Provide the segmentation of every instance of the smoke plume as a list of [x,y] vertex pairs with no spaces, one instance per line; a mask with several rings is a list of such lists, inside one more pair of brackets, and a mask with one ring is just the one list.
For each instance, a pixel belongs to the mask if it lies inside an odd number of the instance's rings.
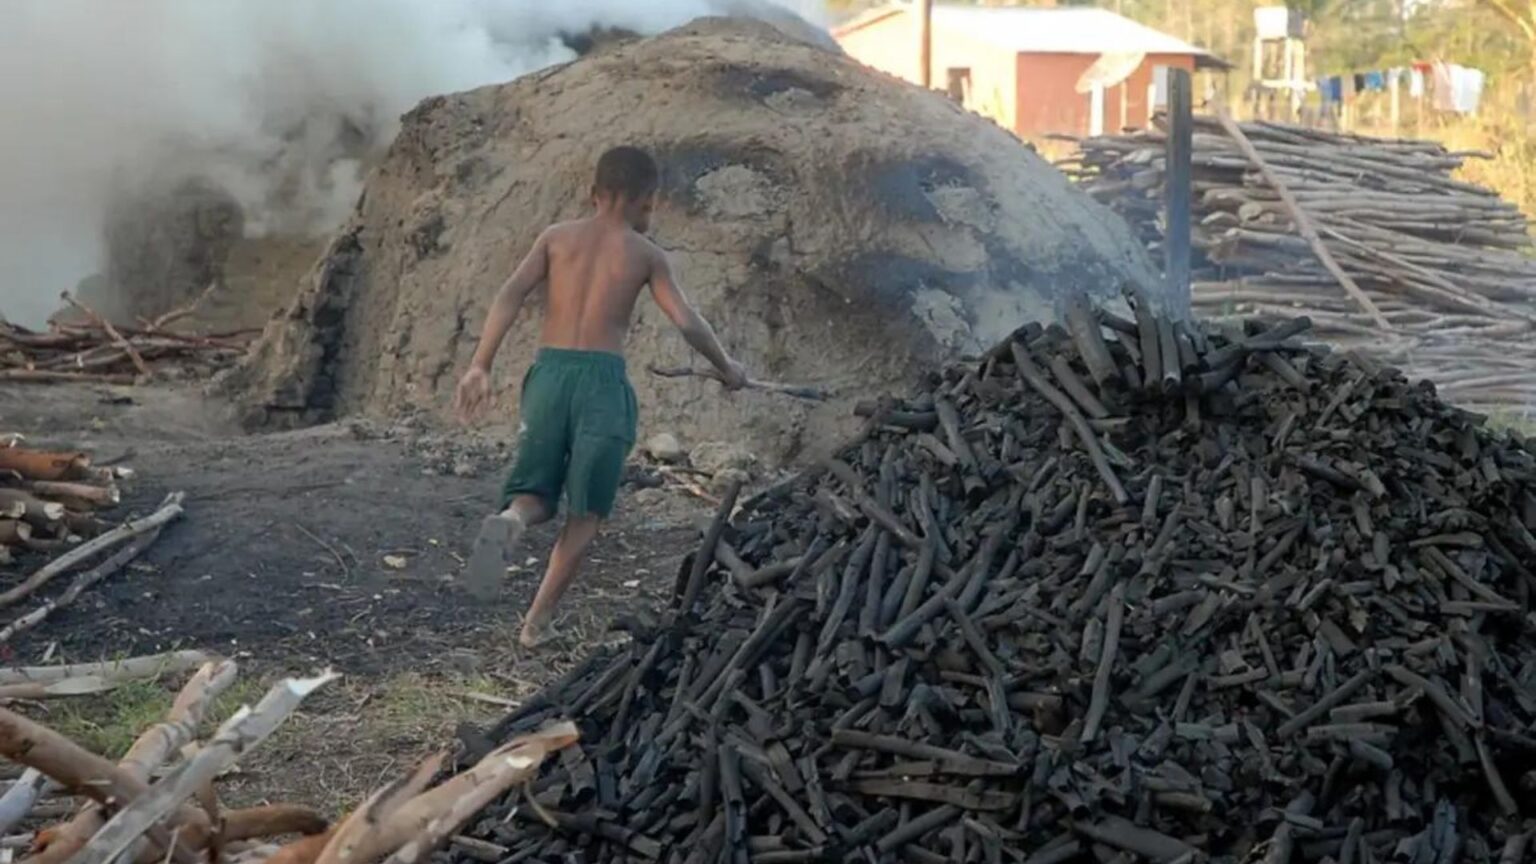
[[737,14],[779,5],[819,22],[819,0],[446,0],[134,0],[8,0],[0,11],[0,289],[0,316],[32,323],[56,307],[58,294],[100,268],[102,217],[119,192],[199,175],[232,194],[244,211],[245,232],[320,235],[343,218],[361,186],[360,158],[388,144],[400,115],[424,97],[502,81],[574,56],[558,37],[603,25],[651,34],[706,14]]

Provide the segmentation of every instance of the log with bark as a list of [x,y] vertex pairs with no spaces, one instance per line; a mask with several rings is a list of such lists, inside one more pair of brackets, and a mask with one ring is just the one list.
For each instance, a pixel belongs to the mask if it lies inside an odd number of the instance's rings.
[[569,715],[581,726],[584,742],[550,763],[526,791],[489,804],[442,860],[711,862],[716,861],[1496,861],[1531,833],[1529,791],[1536,782],[1536,590],[1536,458],[1522,439],[1493,429],[1390,368],[1300,344],[1308,322],[1224,332],[1147,318],[1159,350],[1142,353],[1137,322],[1075,313],[1070,332],[1029,326],[976,363],[934,376],[918,394],[867,406],[874,422],[826,466],[733,510],[685,563],[671,614],[652,626],[632,626],[630,643],[597,652],[486,733],[500,741]]
[[90,455],[79,452],[55,452],[25,448],[14,442],[0,448],[0,520],[22,520],[31,530],[18,531],[13,526],[0,530],[0,546],[43,548],[72,545],[84,537],[99,534],[105,527],[95,512],[115,507],[122,500],[116,480],[132,475],[126,468],[92,467]]

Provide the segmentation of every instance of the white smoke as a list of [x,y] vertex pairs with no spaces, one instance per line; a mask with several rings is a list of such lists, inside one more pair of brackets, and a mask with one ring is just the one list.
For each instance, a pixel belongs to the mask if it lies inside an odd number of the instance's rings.
[[[157,177],[202,174],[235,195],[246,212],[246,232],[320,233],[337,223],[354,202],[361,181],[359,163],[341,156],[376,149],[394,136],[398,116],[424,97],[507,80],[573,56],[557,36],[598,25],[654,33],[703,15],[767,5],[766,0],[133,0],[6,0],[0,11],[0,316],[33,322],[56,307],[58,294],[100,267],[102,218],[115,189]],[[820,0],[771,0],[821,24]]]

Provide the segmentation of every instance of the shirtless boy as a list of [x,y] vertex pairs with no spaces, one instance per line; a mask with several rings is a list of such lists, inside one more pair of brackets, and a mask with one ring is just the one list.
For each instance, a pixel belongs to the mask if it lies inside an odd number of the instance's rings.
[[625,461],[636,437],[637,398],[627,379],[622,347],[638,295],[649,284],[652,298],[690,345],[714,365],[728,389],[739,389],[748,382],[743,367],[726,353],[709,324],[697,313],[675,280],[666,254],[645,236],[657,196],[659,171],[649,154],[632,147],[617,147],[600,156],[592,193],[596,213],[588,218],[546,228],[492,302],[475,355],[455,392],[455,409],[464,423],[477,418],[490,402],[490,373],[497,350],[529,295],[541,283],[548,284],[537,359],[524,379],[520,405],[521,434],[516,460],[503,489],[500,512],[485,519],[468,565],[468,587],[480,597],[492,592],[504,576],[507,558],[529,527],[554,518],[562,491],[568,499],[568,516],[550,556],[548,568],[525,619],[519,641],[532,648],[548,640],[554,608],[572,580],[601,523],[611,512]]

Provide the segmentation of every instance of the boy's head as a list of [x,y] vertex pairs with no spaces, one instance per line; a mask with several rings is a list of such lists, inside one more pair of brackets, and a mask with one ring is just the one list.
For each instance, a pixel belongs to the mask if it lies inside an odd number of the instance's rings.
[[629,146],[620,146],[606,151],[598,160],[593,188],[594,202],[601,208],[615,208],[621,211],[624,218],[636,231],[647,231],[659,184],[659,169],[653,158],[643,150]]

